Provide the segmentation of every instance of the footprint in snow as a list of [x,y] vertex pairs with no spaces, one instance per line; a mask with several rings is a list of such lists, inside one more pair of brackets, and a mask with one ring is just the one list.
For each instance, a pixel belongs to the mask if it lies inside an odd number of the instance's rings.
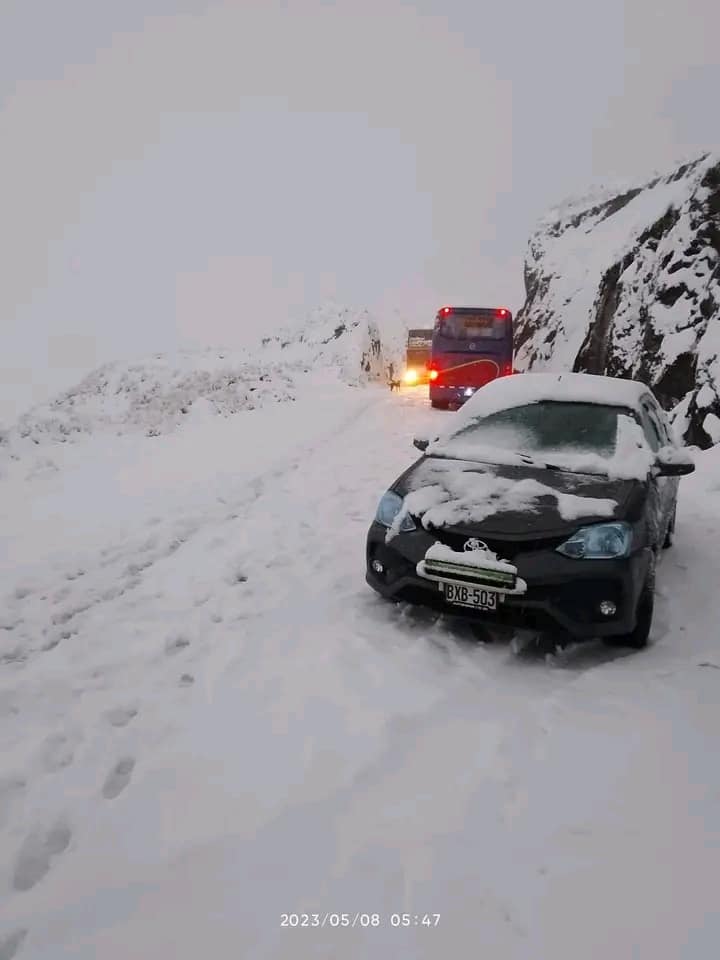
[[120,795],[127,786],[130,781],[135,764],[135,760],[129,756],[121,759],[109,773],[102,788],[102,794],[105,799],[113,799]]
[[13,960],[24,941],[27,935],[27,929],[19,929],[0,939],[0,960]]
[[28,835],[19,850],[13,873],[13,888],[19,891],[27,891],[36,885],[49,871],[52,860],[64,852],[69,845],[72,835],[69,827],[64,821],[59,821],[48,830],[37,830]]
[[139,711],[133,707],[118,707],[107,711],[106,716],[109,723],[115,727],[123,727],[132,721]]
[[47,738],[44,744],[42,752],[42,760],[43,766],[46,772],[51,773],[57,772],[71,764],[74,758],[74,752],[75,746],[65,734],[54,734]]
[[248,581],[248,577],[242,567],[231,568],[224,581],[230,586],[235,586],[243,584]]
[[41,647],[42,652],[47,652],[52,650],[58,646],[63,640],[67,640],[76,635],[79,631],[66,629],[61,631],[45,640]]
[[189,638],[181,633],[167,638],[165,642],[165,653],[168,655],[172,655],[189,646],[190,646],[191,642]]

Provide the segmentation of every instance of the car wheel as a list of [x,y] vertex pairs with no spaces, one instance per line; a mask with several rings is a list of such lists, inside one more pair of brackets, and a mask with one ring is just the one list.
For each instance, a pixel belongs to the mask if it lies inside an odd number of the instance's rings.
[[431,400],[431,407],[438,409],[447,409],[447,403],[443,401]]
[[663,549],[667,549],[673,546],[675,529],[677,507],[675,507],[673,513],[671,520],[669,524],[663,544]]
[[647,646],[653,617],[654,607],[655,584],[654,571],[649,575],[638,601],[636,625],[631,633],[604,638],[606,646],[621,647],[629,647],[635,649],[641,649]]

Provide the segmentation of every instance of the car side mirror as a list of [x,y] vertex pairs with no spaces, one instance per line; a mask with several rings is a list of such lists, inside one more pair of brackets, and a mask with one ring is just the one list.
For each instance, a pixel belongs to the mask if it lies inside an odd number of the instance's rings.
[[664,446],[656,454],[655,464],[657,475],[668,477],[678,477],[690,474],[695,471],[695,464],[687,450],[683,448],[677,448],[670,446]]
[[429,444],[429,439],[420,437],[413,438],[413,444],[416,448],[422,452],[426,450]]

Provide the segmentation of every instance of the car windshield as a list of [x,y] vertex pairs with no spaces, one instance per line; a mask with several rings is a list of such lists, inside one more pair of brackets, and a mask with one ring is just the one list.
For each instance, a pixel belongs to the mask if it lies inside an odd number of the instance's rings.
[[569,454],[588,454],[604,458],[612,458],[616,451],[620,417],[634,417],[631,411],[621,407],[573,402],[545,401],[506,409],[475,420],[447,438],[443,446],[451,457],[455,451],[464,458],[472,455],[473,447],[480,453],[484,448],[494,448],[528,455],[534,459],[551,460],[555,457],[565,458]]

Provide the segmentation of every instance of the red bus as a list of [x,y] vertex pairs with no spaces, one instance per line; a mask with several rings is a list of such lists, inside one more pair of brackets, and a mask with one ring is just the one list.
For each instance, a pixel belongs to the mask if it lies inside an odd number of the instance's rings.
[[444,306],[438,311],[433,331],[431,357],[429,368],[429,390],[432,407],[460,406],[479,388],[498,377],[513,374],[513,316],[507,308],[463,307]]

